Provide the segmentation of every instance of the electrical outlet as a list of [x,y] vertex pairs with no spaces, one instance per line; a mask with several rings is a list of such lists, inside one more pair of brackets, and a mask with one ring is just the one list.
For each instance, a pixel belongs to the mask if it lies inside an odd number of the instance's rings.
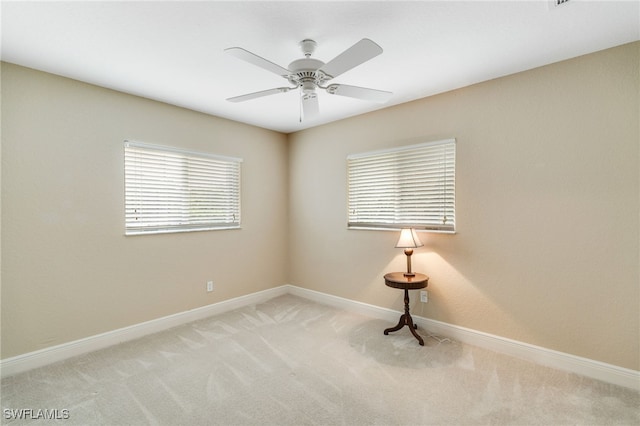
[[423,303],[427,303],[428,301],[428,292],[425,290],[421,291],[420,292],[420,301]]
[[207,281],[207,292],[212,292],[213,290],[213,281]]

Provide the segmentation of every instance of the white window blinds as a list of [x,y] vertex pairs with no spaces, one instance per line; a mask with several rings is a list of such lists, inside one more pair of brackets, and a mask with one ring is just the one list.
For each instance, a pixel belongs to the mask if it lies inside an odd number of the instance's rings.
[[455,232],[455,139],[408,146],[387,150],[351,155],[347,158],[348,172],[348,227],[353,228],[379,228],[396,229],[406,227],[428,230],[448,232]]
[[236,228],[240,227],[240,189],[241,159],[199,153],[129,141],[124,142],[125,159],[125,235]]

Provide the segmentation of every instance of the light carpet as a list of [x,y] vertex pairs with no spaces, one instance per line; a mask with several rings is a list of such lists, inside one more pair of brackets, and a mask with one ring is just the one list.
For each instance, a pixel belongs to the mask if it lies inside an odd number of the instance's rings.
[[[515,425],[640,425],[640,394],[635,391],[545,367],[461,343],[427,338],[425,330],[418,330],[425,338],[425,346],[421,348],[406,327],[385,337],[382,330],[395,324],[319,304],[289,294],[266,302],[232,311],[11,377],[2,380],[2,424],[131,425],[461,425],[492,424]],[[31,410],[31,417],[54,414],[59,420],[15,419],[20,409]]]

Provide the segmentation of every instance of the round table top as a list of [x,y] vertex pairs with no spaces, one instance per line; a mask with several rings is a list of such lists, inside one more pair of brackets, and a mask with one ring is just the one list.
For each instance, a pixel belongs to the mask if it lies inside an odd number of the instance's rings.
[[429,278],[427,275],[419,273],[415,273],[416,276],[410,277],[405,276],[403,272],[393,272],[385,275],[384,277],[386,285],[393,288],[404,289],[419,289],[427,287]]

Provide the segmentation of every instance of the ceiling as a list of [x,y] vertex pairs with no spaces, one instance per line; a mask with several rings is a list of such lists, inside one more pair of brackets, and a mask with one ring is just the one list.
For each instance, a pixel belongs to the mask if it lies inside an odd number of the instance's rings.
[[[173,1],[111,2],[83,1],[61,2],[2,2],[0,11],[2,22],[2,60],[132,94],[281,132],[288,133],[428,96],[630,42],[640,40],[640,1],[571,1],[556,7],[547,0],[532,1],[426,1],[272,2]],[[389,102],[381,104],[319,92],[320,115],[300,122],[300,102],[297,90],[239,103],[228,102],[225,98],[288,85],[282,77],[224,53],[224,48],[241,47],[286,68],[290,62],[303,56],[298,43],[308,37],[318,42],[314,57],[327,62],[363,38],[370,38],[385,50],[381,54],[330,81],[394,92]]]

